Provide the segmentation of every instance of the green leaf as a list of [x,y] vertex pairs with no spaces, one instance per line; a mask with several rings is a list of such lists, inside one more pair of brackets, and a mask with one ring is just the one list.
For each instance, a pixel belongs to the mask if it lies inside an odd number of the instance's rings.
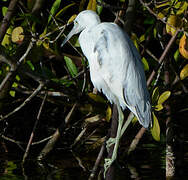
[[151,133],[153,137],[156,141],[160,141],[160,128],[158,120],[154,113],[152,111],[153,119],[153,125],[151,129]]
[[16,80],[19,81],[20,81],[20,79],[19,75],[16,75]]
[[143,57],[142,60],[143,66],[144,64],[144,69],[145,71],[149,71],[149,65],[145,57]]
[[62,0],[56,0],[53,4],[51,10],[50,9],[50,14],[48,20],[48,24],[51,19],[53,15],[54,16],[58,9],[60,5],[61,1]]
[[9,94],[13,97],[15,97],[15,91],[11,90],[10,92],[9,90]]
[[57,18],[59,16],[63,13],[69,8],[77,4],[73,2],[73,3],[70,4],[61,9],[56,15]]
[[8,9],[7,7],[2,7],[2,12],[3,16],[5,16]]
[[145,34],[144,34],[140,36],[139,41],[140,43],[144,41],[145,41]]
[[152,97],[152,104],[156,104],[159,97],[159,88],[157,87],[153,90]]
[[26,61],[29,66],[33,72],[35,69],[35,67],[34,66],[30,60],[29,60],[27,61]]
[[179,49],[177,49],[174,54],[174,58],[176,62],[177,62],[180,56],[180,54]]
[[13,88],[14,86],[14,88],[18,86],[18,85],[15,81],[12,85]]
[[158,104],[162,104],[163,103],[170,97],[171,93],[170,91],[167,91],[163,92],[160,96],[158,100]]
[[155,111],[159,111],[163,109],[163,105],[161,104],[157,104],[155,107]]
[[72,77],[75,77],[78,73],[76,65],[73,63],[72,59],[68,58],[70,57],[64,56],[64,59],[66,63],[66,65]]
[[[96,6],[97,9],[96,10],[98,15],[100,15],[103,9],[103,6],[98,5],[98,3],[97,4],[97,8]],[[99,0],[96,2],[102,3],[102,0]]]
[[88,96],[92,99],[97,102],[104,103],[106,103],[106,100],[102,97],[99,95],[92,93],[88,93]]

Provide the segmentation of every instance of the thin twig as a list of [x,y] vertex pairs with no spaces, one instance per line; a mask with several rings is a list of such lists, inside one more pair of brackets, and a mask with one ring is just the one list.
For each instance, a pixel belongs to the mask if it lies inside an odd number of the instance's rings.
[[[159,61],[158,61],[160,65],[162,62],[163,62],[169,51],[176,39],[179,32],[179,30],[177,30],[174,35],[175,36],[172,36],[166,47],[161,56],[159,59]],[[148,87],[151,83],[156,73],[157,72],[153,70],[147,81],[147,85]]]
[[30,136],[30,139],[29,139],[27,147],[25,152],[23,158],[22,162],[24,163],[26,158],[27,158],[29,152],[30,146],[31,146],[35,131],[40,118],[41,113],[44,106],[44,103],[47,97],[47,93],[46,93],[41,104],[37,117],[36,121],[35,122],[32,132]]
[[102,145],[96,160],[95,163],[95,164],[90,175],[88,180],[90,180],[94,179],[95,176],[98,168],[102,159],[105,149],[105,147],[106,143],[105,143],[107,138],[105,136],[105,139],[103,145]]
[[7,30],[10,23],[11,18],[15,9],[16,5],[18,1],[19,0],[11,0],[9,5],[8,8],[7,12],[2,21],[1,20],[0,33],[0,43],[1,43]]
[[32,100],[32,98],[36,96],[41,90],[44,86],[44,84],[42,83],[40,84],[39,85],[35,90],[22,104],[16,108],[11,112],[1,118],[0,121],[2,121],[6,119],[18,111],[22,108],[28,103]]

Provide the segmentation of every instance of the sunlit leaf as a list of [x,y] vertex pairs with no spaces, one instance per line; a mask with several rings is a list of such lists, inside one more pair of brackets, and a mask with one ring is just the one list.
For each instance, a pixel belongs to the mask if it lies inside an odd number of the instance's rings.
[[163,105],[161,104],[157,104],[155,107],[155,111],[161,111],[163,109]]
[[18,27],[17,27],[13,29],[11,39],[12,37],[12,42],[19,44],[24,40],[24,36],[23,32],[24,32],[22,27],[20,26]]
[[153,125],[151,129],[151,133],[153,137],[156,141],[160,141],[160,128],[158,120],[154,113],[152,111],[153,119]]
[[140,43],[144,41],[145,41],[145,34],[144,34],[140,36],[139,41]]
[[20,79],[19,75],[16,75],[16,80],[19,81],[20,81]]
[[154,7],[158,8],[162,8],[167,7],[171,4],[170,3],[169,1],[164,1],[163,3],[159,3]]
[[72,77],[75,77],[78,73],[77,68],[73,61],[71,60],[73,59],[68,58],[70,57],[64,56],[64,59],[66,63],[66,65]]
[[88,7],[87,5],[87,10],[91,10],[96,11],[96,0],[89,0]]
[[99,95],[92,93],[88,93],[88,96],[92,99],[97,102],[104,103],[106,103],[106,100],[102,97]]
[[6,47],[6,45],[9,45],[11,41],[11,37],[12,29],[10,26],[7,30],[2,42],[1,43],[2,46]]
[[149,65],[145,57],[143,57],[142,60],[142,62],[144,66],[144,70],[147,71],[149,70]]
[[32,71],[36,70],[35,69],[35,68],[31,61],[29,61],[29,60],[25,62],[28,64]]
[[181,37],[179,45],[179,50],[181,54],[184,58],[188,59],[188,38],[184,32],[184,35]]
[[170,97],[171,93],[170,91],[166,91],[164,92],[160,95],[160,96],[158,100],[158,104],[162,104]]
[[8,9],[7,7],[2,7],[2,13],[4,17]]
[[182,14],[187,10],[188,6],[188,2],[184,1],[185,2],[181,1],[183,2],[177,2],[174,7],[177,9],[178,9],[176,13],[178,15]]
[[132,123],[135,124],[138,120],[136,116],[134,116],[132,120]]
[[153,90],[152,97],[152,104],[156,104],[159,98],[159,88],[157,87]]
[[55,0],[55,2],[54,2],[50,11],[50,14],[48,20],[48,24],[51,19],[53,15],[54,16],[58,9],[60,5],[61,1],[62,0]]
[[15,81],[12,85],[13,88],[17,87],[18,85]]
[[9,94],[13,97],[15,97],[15,91],[11,90],[10,92],[9,90]]
[[188,77],[188,64],[186,64],[183,68],[180,73],[180,76],[181,80],[186,79],[184,78]]
[[71,16],[68,21],[67,24],[71,24],[69,23],[73,22],[77,15],[75,14]]
[[110,106],[109,105],[106,111],[106,121],[109,122],[110,122],[110,121],[112,114],[112,110]]
[[172,15],[169,16],[167,20],[166,29],[167,33],[173,36],[176,32],[178,28],[179,29],[180,28],[182,23],[182,19],[177,15],[172,14]]

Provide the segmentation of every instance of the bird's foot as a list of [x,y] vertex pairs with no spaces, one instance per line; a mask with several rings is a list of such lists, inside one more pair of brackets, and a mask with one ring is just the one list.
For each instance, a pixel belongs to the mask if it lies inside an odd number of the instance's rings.
[[104,168],[104,179],[106,174],[106,173],[109,168],[114,161],[113,159],[107,158],[105,159]]
[[109,149],[111,145],[115,144],[116,138],[109,138],[106,142],[107,153],[108,151],[109,153]]

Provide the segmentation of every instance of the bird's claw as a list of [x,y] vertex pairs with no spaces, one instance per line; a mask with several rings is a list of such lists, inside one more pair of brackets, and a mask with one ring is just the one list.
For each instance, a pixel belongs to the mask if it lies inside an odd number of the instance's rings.
[[114,138],[109,138],[106,142],[107,153],[108,151],[109,153],[109,149],[111,145],[115,144],[115,140],[117,139]]
[[104,168],[104,178],[105,178],[106,173],[109,168],[113,162],[115,160],[109,159],[111,158],[107,158],[105,159]]

